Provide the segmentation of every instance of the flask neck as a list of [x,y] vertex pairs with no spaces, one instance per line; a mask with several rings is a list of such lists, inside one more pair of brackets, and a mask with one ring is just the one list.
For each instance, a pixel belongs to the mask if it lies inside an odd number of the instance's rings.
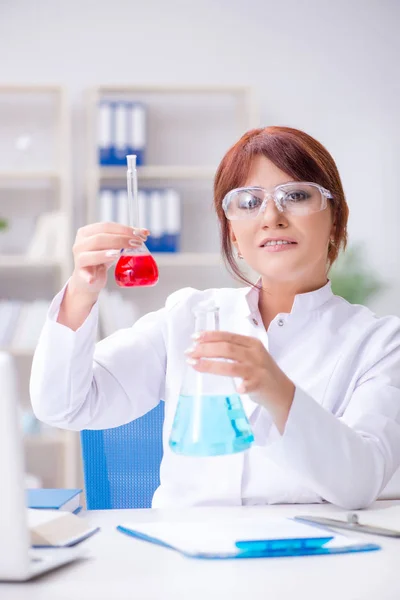
[[208,331],[219,331],[220,327],[219,322],[219,308],[214,307],[210,309],[202,309],[195,312],[195,332]]

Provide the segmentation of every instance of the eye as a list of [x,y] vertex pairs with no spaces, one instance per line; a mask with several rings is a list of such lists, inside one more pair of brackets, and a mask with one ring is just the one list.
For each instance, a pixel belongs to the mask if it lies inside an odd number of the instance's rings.
[[310,196],[306,191],[302,190],[294,190],[290,192],[287,192],[284,198],[285,201],[295,203],[304,201],[309,199],[311,197]]
[[253,210],[260,207],[262,203],[262,201],[259,197],[254,194],[250,192],[242,192],[240,195],[238,205],[241,209]]

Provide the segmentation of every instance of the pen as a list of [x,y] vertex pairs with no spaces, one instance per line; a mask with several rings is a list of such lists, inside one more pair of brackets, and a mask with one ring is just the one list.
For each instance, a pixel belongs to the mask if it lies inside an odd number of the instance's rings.
[[364,524],[360,524],[357,513],[349,513],[347,516],[347,521],[336,519],[321,517],[301,515],[294,517],[295,520],[306,523],[333,527],[336,528],[341,528],[353,531],[389,537],[400,538],[400,531],[393,530],[381,527]]

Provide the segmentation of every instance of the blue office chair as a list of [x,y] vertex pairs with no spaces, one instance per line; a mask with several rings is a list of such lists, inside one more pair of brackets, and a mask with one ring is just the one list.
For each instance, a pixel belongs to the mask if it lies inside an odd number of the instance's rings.
[[164,402],[160,402],[155,408],[143,416],[125,425],[115,428],[100,430],[85,430],[81,432],[81,440],[87,509],[146,508],[151,507],[152,496],[159,483],[159,469],[162,456],[162,429],[164,417]]

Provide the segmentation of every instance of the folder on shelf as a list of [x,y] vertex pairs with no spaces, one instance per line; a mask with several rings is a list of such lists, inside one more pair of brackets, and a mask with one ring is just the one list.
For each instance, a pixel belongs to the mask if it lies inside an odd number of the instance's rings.
[[100,165],[109,166],[122,166],[126,165],[126,155],[134,153],[137,157],[136,165],[140,166],[145,164],[146,136],[146,110],[145,105],[139,102],[114,101],[102,100],[98,106],[98,158]]
[[129,103],[129,104],[128,135],[128,154],[135,154],[137,158],[136,163],[138,166],[145,165],[146,134],[146,115],[145,106],[138,102]]
[[26,490],[26,504],[28,508],[33,509],[62,510],[62,511],[77,512],[81,509],[80,502],[80,494],[82,493],[82,489],[63,489],[39,488],[37,489],[30,489]]
[[342,535],[337,535],[330,530],[297,522],[292,519],[244,519],[228,522],[185,522],[163,522],[124,524],[117,527],[119,531],[135,538],[171,549],[191,558],[217,559],[298,556],[332,554],[378,550],[380,546],[355,540]]
[[113,144],[114,152],[114,164],[122,166],[126,164],[126,157],[129,153],[128,140],[128,124],[129,108],[126,102],[118,102],[113,105],[114,113],[114,146]]
[[98,111],[98,137],[99,159],[99,163],[102,165],[108,165],[112,164],[113,131],[113,108],[109,102],[104,101],[99,104]]
[[114,192],[109,189],[101,189],[99,193],[99,213],[98,217],[101,222],[112,222],[116,220],[116,212]]

